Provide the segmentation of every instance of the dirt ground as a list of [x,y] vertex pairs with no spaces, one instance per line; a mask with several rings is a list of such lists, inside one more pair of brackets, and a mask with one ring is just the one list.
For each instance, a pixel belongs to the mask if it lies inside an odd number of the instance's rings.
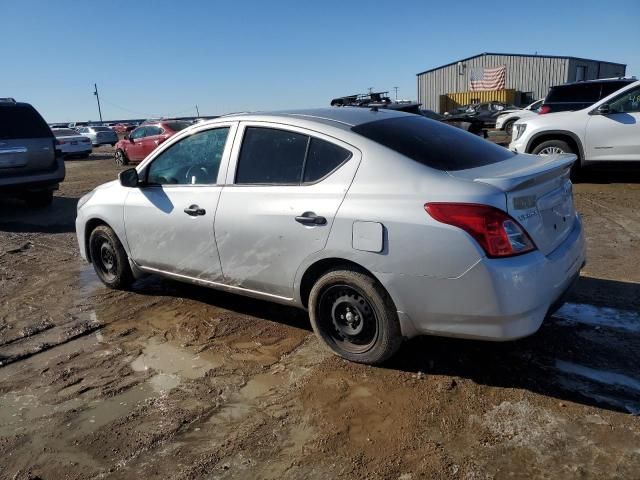
[[305,312],[153,277],[138,281],[130,293],[106,290],[79,256],[74,232],[75,206],[79,196],[117,175],[110,148],[100,148],[87,160],[67,161],[67,176],[50,209],[28,210],[18,201],[0,200],[0,479],[156,479],[345,479],[640,478],[640,470],[640,196],[640,175],[627,172],[595,172],[574,190],[586,227],[589,261],[569,304],[547,321],[536,335],[520,341],[500,344],[426,337],[406,342],[398,355],[382,368],[347,363],[324,351],[312,333]]

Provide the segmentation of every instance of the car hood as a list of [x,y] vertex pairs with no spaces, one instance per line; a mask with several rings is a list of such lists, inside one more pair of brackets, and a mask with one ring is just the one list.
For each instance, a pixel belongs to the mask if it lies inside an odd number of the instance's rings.
[[542,115],[538,114],[532,117],[528,116],[516,122],[518,124],[523,123],[534,124],[538,126],[555,125],[553,126],[561,125],[567,120],[574,116],[578,112],[574,111],[567,111],[565,112],[559,112],[543,114]]

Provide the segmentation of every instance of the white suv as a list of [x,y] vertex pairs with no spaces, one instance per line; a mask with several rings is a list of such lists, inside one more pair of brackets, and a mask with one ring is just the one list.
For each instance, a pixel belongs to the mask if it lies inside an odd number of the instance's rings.
[[537,116],[519,121],[515,124],[509,149],[515,152],[545,155],[563,153],[574,153],[579,157],[574,166],[574,171],[591,163],[615,161],[640,161],[640,81],[636,81],[582,110],[561,112]]

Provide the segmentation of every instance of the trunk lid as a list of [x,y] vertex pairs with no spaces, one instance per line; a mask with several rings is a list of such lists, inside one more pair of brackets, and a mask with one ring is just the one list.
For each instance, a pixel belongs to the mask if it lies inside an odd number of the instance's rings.
[[507,160],[489,165],[472,169],[447,172],[452,176],[472,181],[491,185],[503,191],[506,198],[506,210],[527,232],[539,250],[546,255],[550,253],[565,240],[574,226],[575,216],[572,187],[569,177],[569,169],[577,157],[570,154],[543,156],[521,154]]

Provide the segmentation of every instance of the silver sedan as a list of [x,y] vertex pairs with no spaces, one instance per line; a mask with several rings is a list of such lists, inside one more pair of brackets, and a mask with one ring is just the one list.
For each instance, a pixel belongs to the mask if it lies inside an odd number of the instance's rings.
[[586,260],[582,224],[574,208],[569,170],[576,156],[568,155],[542,157],[513,153],[466,132],[420,116],[386,110],[339,107],[329,109],[228,116],[190,126],[160,146],[136,168],[122,171],[118,180],[100,186],[79,200],[76,226],[81,255],[93,264],[98,277],[110,288],[127,288],[135,278],[151,274],[308,309],[314,331],[325,345],[344,358],[363,363],[379,363],[393,355],[404,338],[425,334],[508,341],[535,333],[549,312],[558,307]]
[[82,127],[76,128],[77,132],[91,139],[93,146],[98,146],[106,144],[113,146],[117,143],[119,139],[117,133],[107,126],[89,126],[87,127]]

